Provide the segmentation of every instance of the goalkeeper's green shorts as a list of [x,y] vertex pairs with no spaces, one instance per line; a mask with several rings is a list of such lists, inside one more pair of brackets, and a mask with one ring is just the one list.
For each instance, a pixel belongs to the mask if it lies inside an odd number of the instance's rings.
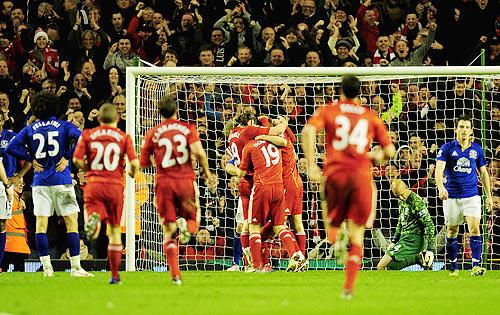
[[418,254],[424,249],[424,240],[423,236],[412,234],[402,236],[392,249],[388,250],[386,254],[387,254],[397,261],[401,261],[406,257]]

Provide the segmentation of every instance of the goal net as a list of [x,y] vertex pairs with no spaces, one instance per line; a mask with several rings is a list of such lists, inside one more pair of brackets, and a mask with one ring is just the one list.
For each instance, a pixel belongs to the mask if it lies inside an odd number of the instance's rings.
[[[435,67],[393,68],[230,68],[152,68],[138,67],[127,69],[127,129],[134,139],[138,151],[147,130],[160,122],[160,115],[155,106],[162,96],[169,94],[177,100],[179,119],[196,125],[209,159],[210,170],[218,177],[217,189],[210,190],[203,180],[199,179],[201,215],[201,232],[186,245],[180,246],[180,263],[183,268],[194,270],[221,270],[230,267],[238,253],[235,216],[238,201],[237,180],[224,172],[224,167],[230,158],[230,151],[226,150],[228,125],[237,114],[250,110],[259,115],[274,117],[281,115],[288,117],[290,127],[298,138],[295,148],[297,155],[299,172],[304,182],[303,221],[307,238],[307,253],[311,268],[321,269],[342,268],[334,261],[331,245],[326,243],[319,188],[307,180],[305,164],[300,145],[300,133],[304,125],[317,108],[339,98],[340,75],[347,73],[358,75],[362,82],[361,101],[379,114],[387,125],[397,149],[396,157],[383,166],[373,168],[372,173],[378,189],[377,217],[373,229],[367,230],[364,245],[363,269],[374,268],[390,242],[398,221],[398,202],[390,190],[390,179],[398,177],[425,200],[436,227],[435,249],[436,259],[435,268],[443,268],[445,262],[445,233],[442,203],[437,197],[434,175],[436,153],[441,145],[454,138],[454,119],[466,113],[473,118],[475,141],[483,145],[487,157],[496,207],[498,211],[499,175],[500,67],[446,68]],[[146,169],[137,181],[128,180],[126,197],[127,229],[127,270],[167,270],[162,248],[162,236],[154,201],[154,169]],[[500,219],[484,210],[482,230],[484,241],[484,261],[491,267],[500,265]],[[275,267],[285,267],[288,258],[277,239],[271,239],[267,254]],[[461,226],[459,259],[467,269],[470,260],[470,249],[467,231]],[[322,159],[325,150],[324,135],[318,136],[318,161]]]

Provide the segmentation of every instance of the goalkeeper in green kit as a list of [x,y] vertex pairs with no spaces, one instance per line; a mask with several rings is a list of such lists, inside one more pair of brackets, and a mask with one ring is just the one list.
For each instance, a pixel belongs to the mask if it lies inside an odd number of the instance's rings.
[[399,198],[399,216],[397,228],[392,241],[385,254],[377,265],[378,270],[386,269],[393,270],[400,270],[408,266],[419,264],[426,269],[431,269],[434,258],[433,249],[435,230],[432,220],[425,204],[422,198],[408,188],[402,180],[398,179],[391,183],[392,192]]

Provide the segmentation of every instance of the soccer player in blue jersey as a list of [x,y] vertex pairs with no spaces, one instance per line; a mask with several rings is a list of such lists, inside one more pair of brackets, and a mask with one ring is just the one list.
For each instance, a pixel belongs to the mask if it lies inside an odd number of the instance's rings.
[[472,267],[471,275],[478,276],[485,274],[486,269],[481,267],[482,241],[480,228],[481,212],[481,198],[478,193],[478,171],[486,197],[486,204],[489,212],[493,206],[489,175],[487,169],[485,156],[481,145],[472,141],[473,133],[472,120],[466,116],[461,116],[457,119],[455,127],[456,139],[443,145],[439,151],[436,160],[436,183],[439,193],[439,198],[443,200],[443,207],[447,232],[447,253],[451,268],[450,276],[458,276],[457,260],[458,242],[457,238],[459,226],[466,220],[470,234],[470,246],[472,254]]
[[53,271],[48,250],[48,240],[46,234],[48,219],[55,212],[64,218],[67,230],[67,242],[70,254],[71,276],[78,277],[88,277],[93,275],[85,271],[80,265],[80,244],[77,219],[79,210],[72,181],[69,162],[72,157],[75,145],[81,133],[79,129],[69,122],[59,120],[54,117],[59,111],[59,99],[54,93],[42,91],[34,96],[31,106],[36,121],[24,128],[11,140],[6,149],[6,153],[14,156],[19,159],[32,163],[35,172],[32,184],[32,192],[34,207],[34,213],[36,217],[36,243],[45,277],[53,277]]

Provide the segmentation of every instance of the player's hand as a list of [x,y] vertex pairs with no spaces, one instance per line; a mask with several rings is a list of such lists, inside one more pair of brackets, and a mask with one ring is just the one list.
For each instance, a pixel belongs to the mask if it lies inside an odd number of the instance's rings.
[[321,182],[322,176],[322,172],[319,166],[315,165],[313,166],[308,168],[307,173],[309,179],[313,182],[317,182],[317,183]]
[[488,213],[492,213],[493,209],[494,209],[493,198],[490,196],[486,196],[486,203],[487,211]]
[[424,267],[429,268],[429,269],[433,267],[432,266],[434,258],[434,253],[432,251],[428,250],[427,250],[424,256]]
[[57,162],[55,170],[58,172],[61,172],[65,170],[68,165],[68,160],[66,158],[62,157],[58,163]]
[[42,165],[35,160],[33,160],[32,164],[34,172],[43,172],[44,169]]
[[444,187],[440,188],[438,187],[439,194],[439,198],[442,200],[444,200],[448,199],[448,192],[446,188]]

